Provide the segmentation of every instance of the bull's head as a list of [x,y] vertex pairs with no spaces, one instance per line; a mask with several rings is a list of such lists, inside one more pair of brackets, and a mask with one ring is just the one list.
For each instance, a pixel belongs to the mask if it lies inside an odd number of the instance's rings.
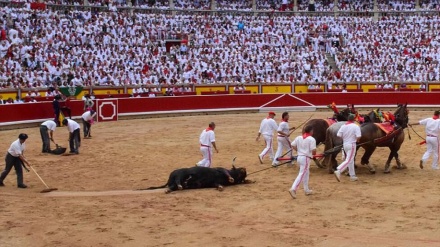
[[234,179],[235,182],[233,183],[240,183],[244,182],[247,175],[247,173],[246,168],[238,167],[238,168],[233,165],[231,171],[230,170],[231,175]]

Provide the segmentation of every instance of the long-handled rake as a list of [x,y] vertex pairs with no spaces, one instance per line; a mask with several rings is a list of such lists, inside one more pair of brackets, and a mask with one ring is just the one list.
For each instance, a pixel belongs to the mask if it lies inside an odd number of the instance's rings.
[[45,186],[47,188],[42,190],[42,191],[39,192],[42,193],[47,193],[55,190],[59,190],[56,188],[50,188],[39,175],[36,171],[31,165],[30,167],[37,176]]

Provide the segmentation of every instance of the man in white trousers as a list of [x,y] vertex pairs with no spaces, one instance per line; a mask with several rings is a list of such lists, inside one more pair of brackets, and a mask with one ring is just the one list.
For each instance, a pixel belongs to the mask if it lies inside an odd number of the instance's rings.
[[293,183],[291,188],[289,192],[293,199],[296,199],[296,192],[301,182],[303,183],[305,195],[311,195],[313,192],[309,188],[308,184],[309,180],[309,174],[310,162],[314,155],[316,155],[316,140],[312,137],[313,133],[313,126],[310,125],[305,127],[303,134],[295,138],[291,145],[293,150],[297,151],[297,162],[299,166],[299,171],[298,175]]
[[274,118],[276,115],[273,111],[269,112],[267,117],[261,121],[260,127],[258,135],[255,141],[259,141],[261,135],[263,135],[264,141],[265,139],[266,146],[263,150],[258,156],[261,164],[263,164],[263,159],[268,153],[271,160],[273,160],[274,153],[273,150],[273,134],[278,128],[278,126]]
[[282,153],[284,149],[288,150],[287,154],[292,154],[292,150],[291,149],[289,135],[290,137],[290,131],[295,129],[295,127],[289,128],[288,119],[289,121],[289,113],[287,112],[283,112],[282,117],[282,121],[279,125],[277,131],[277,138],[278,144],[277,151],[271,166],[276,167],[279,165],[279,161],[275,160],[278,158],[282,156]]
[[420,168],[423,169],[424,167],[424,163],[430,158],[431,154],[433,155],[432,164],[432,169],[439,170],[438,162],[439,154],[439,141],[440,123],[439,114],[440,116],[440,111],[436,110],[432,118],[426,118],[417,122],[419,123],[410,124],[410,126],[415,125],[421,125],[425,126],[426,140],[427,150],[423,155],[420,161]]
[[214,148],[218,154],[218,150],[216,146],[215,139],[215,135],[214,131],[215,127],[215,123],[211,122],[210,124],[209,122],[209,127],[202,131],[202,132],[199,139],[200,145],[200,150],[202,154],[203,158],[202,160],[196,163],[196,166],[206,167],[210,167],[212,164],[212,148]]
[[356,143],[360,141],[361,135],[361,131],[359,126],[354,122],[355,116],[354,114],[349,114],[347,124],[342,125],[337,134],[337,136],[342,138],[343,142],[343,146],[345,153],[345,160],[339,165],[334,173],[336,178],[339,183],[340,181],[340,177],[342,172],[348,167],[350,177],[350,181],[357,181],[358,179],[355,174],[354,161],[355,156],[356,152]]

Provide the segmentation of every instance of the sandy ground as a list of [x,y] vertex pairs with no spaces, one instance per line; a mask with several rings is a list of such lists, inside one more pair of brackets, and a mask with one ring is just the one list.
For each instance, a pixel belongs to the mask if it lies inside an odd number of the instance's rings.
[[[165,194],[163,190],[139,191],[135,189],[165,184],[170,172],[177,168],[193,166],[200,158],[198,136],[211,120],[217,122],[216,134],[219,153],[214,155],[214,166],[230,167],[233,158],[237,156],[236,165],[247,168],[250,173],[269,167],[271,163],[267,158],[263,164],[259,163],[257,156],[264,146],[263,141],[255,142],[260,122],[267,114],[261,113],[178,117],[130,120],[94,124],[92,131],[93,139],[83,140],[80,155],[60,156],[40,153],[41,145],[38,128],[4,131],[0,132],[0,149],[5,152],[21,131],[31,136],[27,141],[27,156],[46,183],[59,191],[39,193],[45,187],[33,172],[24,174],[28,189],[17,189],[15,171],[4,180],[6,187],[0,187],[0,246],[229,246],[395,246],[440,246],[440,189],[440,171],[419,168],[418,163],[426,147],[417,145],[422,140],[411,130],[412,140],[406,139],[400,152],[401,160],[408,166],[406,170],[393,169],[391,174],[382,173],[388,150],[384,148],[377,149],[371,160],[378,172],[372,176],[364,166],[357,169],[358,182],[351,182],[345,176],[339,184],[325,169],[311,166],[310,187],[316,194],[306,197],[301,188],[295,201],[287,193],[298,171],[298,166],[273,168],[247,176],[256,183],[225,188],[222,193],[213,189],[189,190]],[[291,112],[290,126],[298,126],[313,113],[313,118],[327,118],[331,112]],[[66,127],[55,130],[55,141],[66,147],[68,134]],[[410,123],[431,116],[432,112],[410,111]],[[415,126],[415,130],[423,136],[423,127]],[[276,116],[279,122],[281,112]]]

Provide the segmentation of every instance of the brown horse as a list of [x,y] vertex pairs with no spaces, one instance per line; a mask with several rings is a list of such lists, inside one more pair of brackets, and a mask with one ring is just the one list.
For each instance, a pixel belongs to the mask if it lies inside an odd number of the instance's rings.
[[[335,114],[334,114],[333,118],[329,119],[311,119],[303,126],[302,133],[306,127],[310,125],[313,126],[313,135],[311,135],[315,138],[317,147],[320,144],[325,142],[326,138],[326,131],[332,123],[340,121],[347,121],[350,110],[351,109],[347,108]],[[324,168],[324,166],[316,159],[314,159],[315,164],[320,168]]]
[[[337,133],[342,125],[343,125],[347,122],[344,121],[333,124],[326,130],[325,151],[325,156],[322,166],[327,167],[330,174],[333,174],[334,170],[337,166],[336,157],[342,149],[343,144],[342,143],[342,139],[339,137],[337,137]],[[376,113],[379,109],[375,111],[373,110],[368,113],[364,115],[361,115],[364,122],[358,124],[369,123],[369,122],[376,123],[381,123],[381,119],[377,115]]]
[[390,163],[393,157],[395,158],[397,165],[397,169],[402,169],[406,168],[402,163],[399,158],[398,152],[404,140],[404,129],[407,128],[408,122],[408,113],[407,104],[399,104],[397,109],[394,114],[395,119],[394,122],[394,129],[391,133],[386,133],[374,123],[366,123],[361,126],[361,130],[362,136],[360,140],[361,146],[365,151],[365,152],[361,159],[361,164],[369,167],[371,173],[375,173],[375,168],[369,164],[369,160],[371,156],[377,147],[387,147],[390,149],[390,153],[386,162],[384,172],[389,174],[390,170]]
[[[369,167],[371,173],[375,173],[375,168],[369,164],[369,159],[377,147],[387,147],[391,150],[385,166],[385,173],[390,173],[390,163],[392,158],[395,158],[399,169],[405,168],[405,167],[398,158],[398,152],[404,140],[404,134],[403,129],[407,127],[408,121],[408,115],[407,104],[403,105],[398,105],[398,109],[394,112],[394,130],[387,134],[373,122],[368,122],[361,125],[361,130],[362,136],[359,142],[360,143],[357,148],[362,147],[366,150],[361,160],[361,164]],[[332,125],[333,126],[327,129],[324,155],[325,153],[324,163],[329,169],[329,173],[333,173],[333,172],[337,165],[336,156],[342,148],[342,139],[336,136],[339,129],[342,126],[343,122]],[[370,116],[378,122],[379,118],[374,118],[374,113]]]

